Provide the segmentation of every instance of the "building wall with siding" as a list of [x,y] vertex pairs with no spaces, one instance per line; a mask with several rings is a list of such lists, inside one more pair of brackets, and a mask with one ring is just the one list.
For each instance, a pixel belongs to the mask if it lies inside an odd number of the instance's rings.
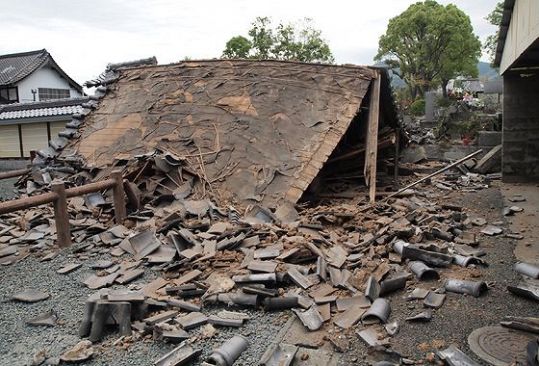
[[500,66],[500,72],[503,74],[523,53],[527,49],[539,38],[539,0],[516,0],[510,25],[505,43],[504,50]]
[[36,90],[36,101],[39,101],[38,88],[70,89],[70,98],[78,97],[82,96],[79,92],[70,86],[66,79],[62,78],[55,70],[45,66],[37,70],[27,77],[22,80],[18,83],[19,102],[30,102],[34,101],[32,90]]

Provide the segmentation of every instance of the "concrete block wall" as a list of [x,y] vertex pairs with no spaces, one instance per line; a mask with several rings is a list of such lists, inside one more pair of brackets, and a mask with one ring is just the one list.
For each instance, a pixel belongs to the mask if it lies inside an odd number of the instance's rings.
[[502,145],[503,143],[502,164],[503,181],[514,182],[539,181],[539,71],[523,71],[521,72],[505,72],[504,78],[503,127]]

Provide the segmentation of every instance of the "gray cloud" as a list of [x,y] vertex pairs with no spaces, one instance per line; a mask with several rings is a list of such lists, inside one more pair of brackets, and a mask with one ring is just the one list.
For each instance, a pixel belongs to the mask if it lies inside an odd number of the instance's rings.
[[[266,1],[238,0],[201,0],[189,2],[180,0],[96,0],[92,1],[72,0],[56,0],[40,1],[21,0],[1,5],[0,22],[11,33],[0,42],[0,54],[47,48],[60,65],[79,82],[95,77],[103,70],[107,63],[146,57],[155,55],[161,63],[176,62],[186,57],[197,58],[208,58],[219,57],[226,41],[234,35],[246,33],[252,20],[257,16],[270,16],[275,20],[291,21],[310,16],[329,42],[339,63],[371,64],[375,54],[379,37],[386,29],[388,20],[404,10],[416,0],[380,0],[369,2],[362,1],[334,0],[330,3],[318,0],[278,0]],[[439,0],[445,4],[453,2],[470,15],[476,32],[483,39],[496,30],[483,19],[496,5],[497,0],[472,1],[468,0]]]

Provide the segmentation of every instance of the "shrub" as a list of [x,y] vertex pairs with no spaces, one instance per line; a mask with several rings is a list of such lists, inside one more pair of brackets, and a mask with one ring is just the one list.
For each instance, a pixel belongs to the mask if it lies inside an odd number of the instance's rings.
[[410,113],[415,116],[420,116],[425,114],[425,100],[423,99],[418,99],[411,104],[410,109]]

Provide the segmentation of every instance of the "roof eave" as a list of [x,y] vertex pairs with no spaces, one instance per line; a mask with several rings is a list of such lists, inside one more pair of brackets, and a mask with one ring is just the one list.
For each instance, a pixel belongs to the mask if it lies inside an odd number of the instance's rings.
[[503,8],[504,9],[499,31],[497,47],[495,57],[493,64],[496,67],[500,67],[508,31],[512,16],[516,0],[505,0]]

